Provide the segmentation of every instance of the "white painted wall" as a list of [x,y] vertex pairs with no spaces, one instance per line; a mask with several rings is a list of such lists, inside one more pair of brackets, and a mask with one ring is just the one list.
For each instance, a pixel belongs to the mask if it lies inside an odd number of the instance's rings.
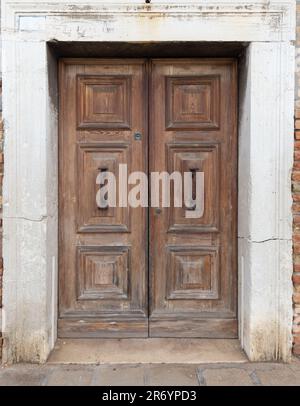
[[240,310],[240,333],[242,344],[250,358],[255,360],[288,359],[291,343],[292,315],[292,285],[290,281],[292,269],[291,210],[292,203],[290,181],[293,156],[293,82],[294,46],[288,43],[252,43],[248,48],[241,82],[239,156],[239,232]]

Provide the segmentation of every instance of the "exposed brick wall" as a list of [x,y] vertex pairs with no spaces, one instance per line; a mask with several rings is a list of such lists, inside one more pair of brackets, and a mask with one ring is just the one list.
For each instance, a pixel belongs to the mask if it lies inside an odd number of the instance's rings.
[[292,179],[293,201],[294,227],[293,239],[294,245],[294,270],[293,274],[294,292],[293,300],[294,302],[293,338],[294,343],[293,350],[295,355],[300,355],[300,1],[297,1],[297,24],[296,47],[296,80],[295,107],[295,129],[294,164]]
[[[293,336],[294,348],[293,346],[294,354],[300,355],[300,131],[296,129],[295,132],[295,155],[293,177],[293,198],[294,228],[294,233],[293,237],[294,245],[294,270],[293,274],[294,292],[293,298],[294,304]],[[296,127],[299,126],[300,120],[300,108],[296,112],[296,117],[298,116]]]
[[[0,105],[1,103],[0,110],[0,312],[2,308],[2,283],[3,271],[2,248],[2,190],[3,170],[4,155],[3,152],[3,136],[2,113],[2,105],[1,101],[2,95],[2,83],[0,78]],[[0,361],[2,357],[2,343],[1,324],[0,326]]]

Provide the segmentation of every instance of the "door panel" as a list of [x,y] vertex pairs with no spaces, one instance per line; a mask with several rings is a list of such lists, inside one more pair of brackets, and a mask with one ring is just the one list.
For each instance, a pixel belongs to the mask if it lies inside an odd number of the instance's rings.
[[[236,103],[236,66],[234,60],[137,60],[67,59],[60,62],[59,199],[59,307],[58,336],[63,337],[193,337],[237,337],[236,204],[237,172]],[[121,207],[99,207],[96,198],[99,191],[98,174],[108,171],[116,174],[118,202],[119,164],[128,164],[128,174],[134,171],[155,172],[204,173],[204,211],[197,217],[193,216],[194,207],[174,207],[173,199],[169,208],[156,209]],[[175,187],[171,181],[171,198]],[[149,244],[148,239],[148,211],[149,215]],[[148,97],[148,80],[151,93]]]
[[[146,229],[147,214],[145,208],[113,207],[98,207],[96,197],[100,187],[97,183],[98,174],[107,171],[114,173],[118,181],[119,164],[128,164],[128,174],[132,171],[142,171],[147,173],[147,90],[146,63],[142,60],[84,60],[65,60],[60,63],[60,128],[59,151],[60,269],[59,292],[59,319],[58,324],[60,337],[144,337],[148,335],[148,281],[146,261],[147,240]],[[140,141],[134,140],[133,135],[137,130],[144,135]]]
[[150,171],[187,172],[199,171],[204,173],[204,210],[199,218],[186,217],[187,207],[174,208],[174,198],[170,208],[163,208],[159,211],[150,208],[150,263],[151,283],[149,332],[152,337],[237,337],[236,296],[236,169],[237,154],[236,131],[236,69],[235,62],[231,60],[177,60],[153,60],[151,71],[150,110]]

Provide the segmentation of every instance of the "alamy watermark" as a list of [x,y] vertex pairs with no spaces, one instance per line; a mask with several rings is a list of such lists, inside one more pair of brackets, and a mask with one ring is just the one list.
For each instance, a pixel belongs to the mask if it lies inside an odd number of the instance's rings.
[[195,168],[183,173],[175,171],[170,174],[167,172],[150,172],[150,178],[146,173],[137,171],[128,174],[128,169],[127,164],[119,164],[117,180],[114,173],[105,168],[99,169],[99,173],[96,178],[96,183],[99,187],[96,196],[96,204],[101,209],[106,209],[110,207],[125,207],[129,206],[134,208],[139,207],[169,207],[172,205],[179,208],[185,208],[185,218],[202,218],[204,211],[204,173]]

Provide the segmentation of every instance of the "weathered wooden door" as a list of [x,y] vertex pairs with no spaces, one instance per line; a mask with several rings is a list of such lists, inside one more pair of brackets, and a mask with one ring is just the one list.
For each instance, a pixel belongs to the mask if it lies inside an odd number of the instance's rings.
[[[128,173],[135,171],[148,172],[147,155],[147,92],[146,63],[142,60],[63,60],[60,65],[60,118],[59,168],[60,178],[59,202],[60,220],[60,270],[59,293],[59,336],[68,337],[113,337],[148,336],[148,286],[146,256],[148,242],[146,232],[147,208],[114,207],[99,208],[95,199],[99,186],[96,182],[99,172],[108,171],[114,173],[118,182],[119,164],[128,164]],[[143,134],[142,140],[135,140],[134,132],[139,132]]]
[[237,185],[236,116],[236,82],[235,63],[230,60],[156,60],[152,62],[149,117],[150,127],[150,170],[160,172],[164,171],[195,172],[199,171],[204,173],[204,211],[200,218],[185,216],[190,207],[174,207],[171,199],[171,207],[158,210],[150,208],[150,252],[151,274],[149,331],[152,337],[237,337],[236,300],[236,189]]
[[[108,60],[78,60],[65,60],[60,63],[60,77],[59,202],[60,257],[59,298],[59,337],[237,337],[236,298],[236,183],[237,178],[236,127],[236,74],[234,61],[230,60]],[[175,208],[171,197],[171,207],[151,208],[112,207],[98,208],[95,197],[99,188],[96,181],[98,174],[105,171],[114,172],[119,183],[119,164],[128,164],[128,172],[181,172],[204,173],[204,210],[200,217],[186,216],[187,207]]]

